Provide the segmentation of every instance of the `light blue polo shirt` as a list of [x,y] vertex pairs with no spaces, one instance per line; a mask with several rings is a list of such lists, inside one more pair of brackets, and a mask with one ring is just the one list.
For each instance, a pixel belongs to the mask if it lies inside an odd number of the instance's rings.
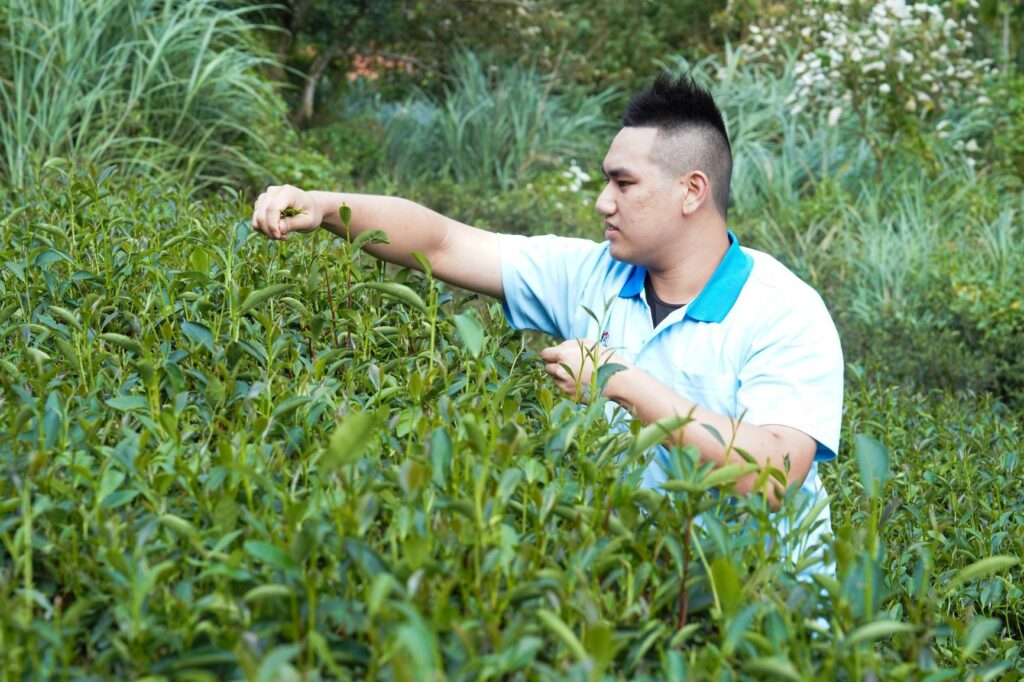
[[[601,342],[701,407],[756,425],[777,424],[795,428],[811,436],[818,444],[815,460],[801,488],[807,512],[827,496],[817,475],[817,462],[834,459],[838,450],[843,396],[843,358],[836,328],[819,294],[770,255],[743,247],[729,231],[730,247],[704,288],[690,304],[671,313],[654,329],[644,289],[646,269],[612,259],[606,243],[554,236],[499,235],[505,315],[513,327],[535,329],[563,339],[581,338]],[[817,528],[796,538],[787,519],[780,520],[780,529],[788,544],[783,550],[795,560],[817,544],[822,533],[831,532],[829,507],[826,503],[817,515]],[[663,447],[644,473],[643,485],[657,488],[666,477],[657,459],[666,455]],[[622,411],[609,401],[609,416]]]

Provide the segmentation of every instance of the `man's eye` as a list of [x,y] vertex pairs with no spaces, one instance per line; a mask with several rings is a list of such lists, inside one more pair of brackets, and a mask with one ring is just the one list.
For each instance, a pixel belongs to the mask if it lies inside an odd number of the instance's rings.
[[619,188],[624,188],[632,184],[634,184],[630,182],[621,180],[616,182]]

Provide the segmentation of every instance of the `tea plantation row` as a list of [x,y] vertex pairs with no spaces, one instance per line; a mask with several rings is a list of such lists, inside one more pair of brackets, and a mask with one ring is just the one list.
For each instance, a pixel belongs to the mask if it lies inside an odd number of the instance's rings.
[[[1018,679],[1024,671],[1024,605],[1019,558],[1024,552],[1021,417],[982,395],[915,394],[867,374],[850,358],[843,450],[837,463],[824,467],[836,533],[826,549],[838,572],[802,582],[781,558],[777,522],[760,499],[728,496],[729,475],[698,466],[692,450],[673,451],[672,492],[638,490],[634,483],[660,427],[609,433],[600,403],[585,408],[563,399],[545,378],[526,338],[507,329],[496,304],[463,298],[420,273],[391,271],[342,241],[321,235],[274,244],[250,232],[243,196],[193,202],[174,189],[52,169],[45,182],[0,209],[0,604],[0,669],[5,679],[873,679]],[[795,514],[795,497],[780,513]]]

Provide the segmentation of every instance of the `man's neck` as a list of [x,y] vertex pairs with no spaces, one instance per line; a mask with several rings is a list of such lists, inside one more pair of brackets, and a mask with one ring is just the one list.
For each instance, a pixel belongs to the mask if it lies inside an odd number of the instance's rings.
[[724,228],[720,230],[701,230],[699,234],[690,233],[684,237],[685,241],[673,249],[673,259],[666,265],[659,264],[646,267],[657,296],[661,301],[670,304],[682,304],[691,302],[704,287],[722,260],[729,246],[728,234]]

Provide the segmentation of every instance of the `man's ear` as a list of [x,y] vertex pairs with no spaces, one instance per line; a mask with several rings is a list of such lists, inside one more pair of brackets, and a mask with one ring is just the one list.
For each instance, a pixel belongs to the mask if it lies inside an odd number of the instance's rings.
[[690,216],[698,210],[710,196],[710,184],[708,178],[704,172],[696,170],[681,176],[679,180],[683,193],[682,212],[683,216]]

